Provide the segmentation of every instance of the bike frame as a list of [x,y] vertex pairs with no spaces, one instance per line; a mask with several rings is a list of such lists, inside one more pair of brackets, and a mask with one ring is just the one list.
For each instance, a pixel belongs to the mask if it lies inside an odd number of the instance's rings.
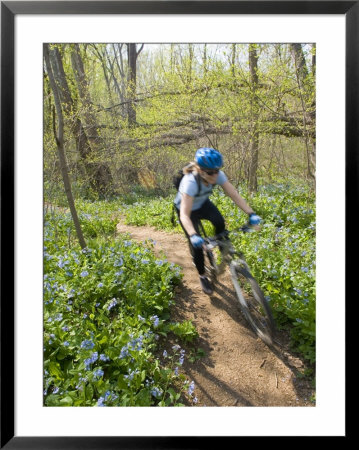
[[[244,258],[243,253],[235,250],[229,237],[230,232],[226,230],[220,234],[212,237],[208,237],[205,232],[202,222],[200,222],[200,229],[206,244],[205,245],[208,250],[212,250],[217,247],[220,249],[222,255],[222,259],[221,263],[217,265],[217,275],[220,275],[224,271],[226,264],[229,266],[234,258],[235,255],[239,261],[249,270],[249,268]],[[250,226],[246,225],[232,231],[232,233],[237,231],[248,232],[254,231]]]

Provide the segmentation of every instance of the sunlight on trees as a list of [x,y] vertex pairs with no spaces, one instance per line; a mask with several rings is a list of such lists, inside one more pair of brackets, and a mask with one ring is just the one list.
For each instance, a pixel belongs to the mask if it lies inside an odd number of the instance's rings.
[[[128,190],[134,185],[143,183],[143,173],[151,174],[151,185],[164,192],[170,188],[173,173],[192,158],[196,149],[201,146],[211,146],[219,149],[224,155],[226,172],[233,184],[244,183],[255,193],[259,181],[269,182],[278,177],[292,177],[306,180],[314,188],[315,180],[315,44],[156,44],[108,43],[104,44],[53,44],[49,46],[49,57],[59,93],[64,124],[64,150],[74,194],[92,198],[106,198]],[[44,164],[45,196],[54,196],[61,176],[53,130],[57,121],[53,90],[50,85],[48,69],[44,63]]]

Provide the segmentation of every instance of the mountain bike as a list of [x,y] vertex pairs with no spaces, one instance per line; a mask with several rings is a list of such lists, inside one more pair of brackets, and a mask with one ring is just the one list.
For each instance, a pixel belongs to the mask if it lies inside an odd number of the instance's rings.
[[[204,251],[206,255],[206,270],[214,287],[218,277],[224,272],[226,267],[229,267],[231,278],[240,307],[245,317],[257,335],[268,345],[272,345],[275,331],[275,324],[270,307],[265,297],[256,280],[255,280],[245,259],[243,253],[235,250],[229,237],[230,232],[226,230],[219,234],[212,237],[207,236],[202,223],[199,223],[201,234],[205,242]],[[256,231],[249,225],[245,225],[231,232],[231,233],[239,231],[244,232],[249,232]]]

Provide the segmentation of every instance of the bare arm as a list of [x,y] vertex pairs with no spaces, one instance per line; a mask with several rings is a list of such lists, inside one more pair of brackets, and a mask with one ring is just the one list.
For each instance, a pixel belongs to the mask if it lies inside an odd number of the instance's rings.
[[240,195],[236,189],[234,187],[229,181],[226,181],[222,186],[223,189],[226,195],[230,197],[234,203],[248,215],[254,212],[252,209]]
[[187,194],[182,193],[181,203],[180,208],[180,220],[188,234],[190,236],[196,233],[196,231],[190,218],[193,202],[193,197],[192,197]]

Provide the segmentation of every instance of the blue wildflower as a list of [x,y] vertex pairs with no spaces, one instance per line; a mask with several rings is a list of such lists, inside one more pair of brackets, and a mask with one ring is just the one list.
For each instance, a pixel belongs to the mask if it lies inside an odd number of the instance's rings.
[[114,266],[115,267],[121,267],[123,264],[123,260],[121,257],[119,260],[115,261]]
[[89,272],[87,271],[82,271],[80,275],[81,277],[85,277],[89,275]]
[[90,365],[95,362],[98,358],[98,354],[99,353],[95,352],[91,355],[91,357],[84,360],[86,370],[90,370]]
[[151,317],[152,322],[153,320],[154,327],[158,327],[159,323],[159,319],[157,315],[155,315]]
[[98,400],[97,406],[100,407],[105,407],[106,405],[104,404],[105,400],[105,398],[104,397],[100,397]]
[[93,372],[93,373],[96,378],[100,378],[104,375],[104,371],[102,369],[98,369]]
[[128,346],[124,346],[123,348],[122,346],[121,352],[119,358],[120,359],[122,359],[128,356],[129,355],[129,351],[127,347]]
[[159,388],[155,387],[151,390],[151,394],[156,398],[158,398],[162,395],[162,391]]
[[114,297],[110,303],[107,308],[109,312],[114,306],[118,305],[117,304],[117,301]]
[[194,381],[192,381],[189,386],[188,391],[187,391],[190,396],[193,394],[195,387]]
[[180,353],[180,355],[179,364],[182,365],[184,361],[184,358],[185,350],[181,350]]
[[59,268],[64,268],[67,263],[68,265],[68,261],[63,261],[65,260],[61,259],[60,260],[57,265],[58,265]]
[[91,349],[96,345],[90,340],[85,340],[81,343],[80,347],[84,349]]
[[135,375],[139,373],[139,370],[138,369],[134,371],[131,371],[131,369],[129,369],[128,375],[124,375],[124,378],[129,380],[132,381]]

